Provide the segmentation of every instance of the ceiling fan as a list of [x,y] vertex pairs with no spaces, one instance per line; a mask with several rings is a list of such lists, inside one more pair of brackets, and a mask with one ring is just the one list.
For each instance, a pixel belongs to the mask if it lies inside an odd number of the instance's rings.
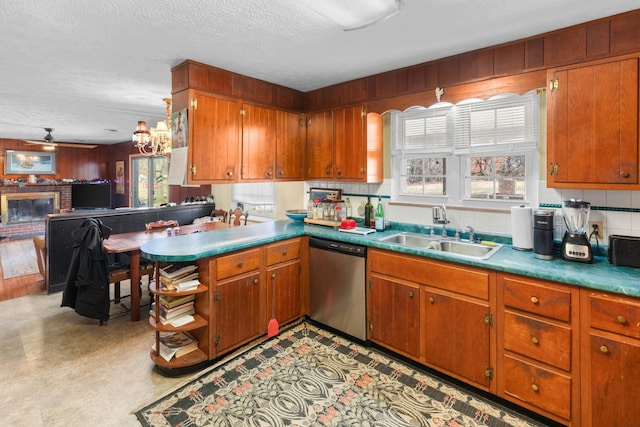
[[53,143],[54,139],[52,135],[53,128],[43,128],[47,133],[44,137],[42,141],[28,140],[24,141],[30,144],[44,145],[46,149],[52,150],[56,147],[65,147],[82,148],[86,148],[91,149],[97,147],[97,145],[93,144],[72,143],[60,142],[54,142]]

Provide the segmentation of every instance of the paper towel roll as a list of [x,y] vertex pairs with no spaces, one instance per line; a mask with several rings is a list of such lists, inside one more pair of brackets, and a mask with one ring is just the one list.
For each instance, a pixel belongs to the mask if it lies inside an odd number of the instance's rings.
[[512,246],[514,249],[525,250],[533,250],[533,225],[532,208],[523,206],[515,206],[511,208],[512,234]]

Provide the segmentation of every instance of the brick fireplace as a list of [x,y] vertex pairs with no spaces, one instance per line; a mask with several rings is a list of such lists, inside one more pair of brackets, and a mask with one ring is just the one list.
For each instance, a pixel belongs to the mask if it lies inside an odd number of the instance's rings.
[[12,240],[18,240],[32,237],[38,235],[44,235],[46,215],[60,213],[58,212],[71,209],[71,185],[28,185],[0,187],[0,213],[1,217],[0,228],[0,236],[8,237]]

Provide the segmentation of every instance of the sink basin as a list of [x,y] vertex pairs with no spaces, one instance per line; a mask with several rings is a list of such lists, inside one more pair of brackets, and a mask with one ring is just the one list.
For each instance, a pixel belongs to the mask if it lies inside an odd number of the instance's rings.
[[482,259],[487,259],[497,252],[503,245],[487,246],[475,243],[448,240],[444,238],[440,239],[435,239],[429,236],[407,232],[400,232],[378,239],[382,242],[404,246],[418,248],[440,251],[469,258]]
[[487,259],[500,249],[501,245],[489,246],[473,243],[468,243],[456,241],[440,241],[441,251],[475,258]]
[[423,235],[405,232],[395,234],[381,238],[379,241],[387,243],[420,248],[426,248],[430,243],[439,241],[437,239],[433,239],[427,236],[423,236]]

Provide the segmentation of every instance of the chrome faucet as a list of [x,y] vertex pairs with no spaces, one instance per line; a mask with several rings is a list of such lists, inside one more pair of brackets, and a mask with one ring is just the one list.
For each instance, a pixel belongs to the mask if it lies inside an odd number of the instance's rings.
[[447,218],[447,214],[445,205],[440,206],[432,207],[433,221],[434,224],[440,224],[443,226],[442,231],[442,237],[447,237],[446,224],[451,223]]
[[467,229],[469,233],[469,239],[468,237],[469,242],[473,243],[474,241],[474,231],[473,227],[469,226],[467,226]]

